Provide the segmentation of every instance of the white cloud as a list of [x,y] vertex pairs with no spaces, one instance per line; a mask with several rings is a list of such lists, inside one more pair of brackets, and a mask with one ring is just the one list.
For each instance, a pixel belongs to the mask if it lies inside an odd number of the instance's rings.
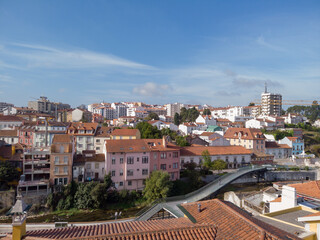
[[135,69],[144,69],[150,70],[155,68],[150,66],[132,61],[109,54],[97,53],[92,51],[84,50],[63,50],[56,48],[38,45],[26,44],[15,44],[17,43],[8,45],[2,49],[2,55],[9,57],[13,57],[20,61],[26,61],[29,68],[58,68],[62,69],[79,68],[113,67]]
[[162,96],[169,91],[170,91],[170,89],[169,85],[165,84],[161,85],[162,84],[157,84],[152,82],[148,82],[146,83],[133,88],[133,93],[138,95],[141,96],[151,96],[155,97],[158,96]]
[[259,36],[256,41],[259,45],[263,46],[276,51],[284,52],[287,51],[283,48],[269,43],[265,41],[265,40],[263,36]]

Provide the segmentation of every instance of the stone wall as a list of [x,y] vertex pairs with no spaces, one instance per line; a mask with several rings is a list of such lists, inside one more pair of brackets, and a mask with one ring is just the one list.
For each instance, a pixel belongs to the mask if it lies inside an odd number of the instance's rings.
[[7,191],[0,191],[0,209],[7,208],[8,208],[12,207],[15,202],[15,191],[13,190],[9,190]]

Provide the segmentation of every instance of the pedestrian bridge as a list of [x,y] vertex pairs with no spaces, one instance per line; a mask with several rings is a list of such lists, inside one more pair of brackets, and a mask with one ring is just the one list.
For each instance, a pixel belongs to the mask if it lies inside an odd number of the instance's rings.
[[266,171],[268,167],[262,166],[258,166],[252,165],[252,166],[241,168],[234,172],[226,174],[215,180],[211,182],[199,189],[188,194],[174,197],[170,197],[165,199],[157,200],[143,209],[137,213],[136,221],[148,220],[157,214],[159,211],[164,210],[171,214],[174,217],[181,217],[185,214],[181,210],[179,206],[183,203],[187,203],[194,202],[209,198],[216,193],[222,188],[239,178],[245,175],[250,173],[262,171]]

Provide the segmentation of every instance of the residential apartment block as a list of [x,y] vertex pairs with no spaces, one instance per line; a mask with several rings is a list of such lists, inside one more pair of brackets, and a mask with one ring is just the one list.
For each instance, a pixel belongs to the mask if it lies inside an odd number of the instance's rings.
[[73,159],[75,152],[75,143],[73,135],[62,134],[58,134],[53,137],[51,148],[50,165],[50,185],[65,185],[71,183],[72,179],[72,171]]

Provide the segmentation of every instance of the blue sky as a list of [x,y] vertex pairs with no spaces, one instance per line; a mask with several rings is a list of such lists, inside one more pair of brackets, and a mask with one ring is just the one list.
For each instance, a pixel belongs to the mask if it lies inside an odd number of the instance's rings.
[[148,1],[136,0],[121,1],[63,0],[34,1],[0,0],[0,101],[7,101],[19,106],[26,106],[28,101],[43,95],[47,96],[50,100],[69,103],[73,106],[102,101],[110,102],[119,101],[143,101],[147,103],[160,104],[175,102],[202,104],[206,103],[215,106],[238,105],[247,105],[251,100],[259,99],[264,87],[264,81],[268,83],[270,92],[282,93],[284,100],[320,100],[320,1],[272,0],[232,1],[210,0],[206,1],[174,0]]

